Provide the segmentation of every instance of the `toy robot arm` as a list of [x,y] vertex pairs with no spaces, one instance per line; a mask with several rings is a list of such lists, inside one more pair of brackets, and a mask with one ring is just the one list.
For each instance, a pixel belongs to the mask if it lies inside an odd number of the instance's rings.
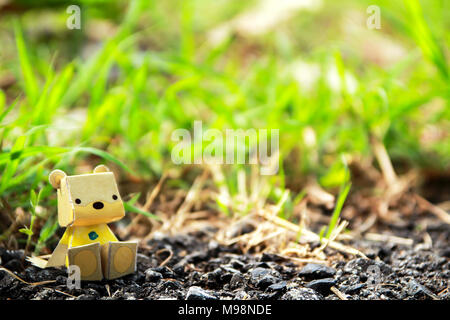
[[69,244],[70,238],[72,234],[72,228],[68,227],[65,232],[62,238],[53,252],[52,255],[48,261],[46,267],[52,267],[61,266],[65,264],[66,260],[66,256]]

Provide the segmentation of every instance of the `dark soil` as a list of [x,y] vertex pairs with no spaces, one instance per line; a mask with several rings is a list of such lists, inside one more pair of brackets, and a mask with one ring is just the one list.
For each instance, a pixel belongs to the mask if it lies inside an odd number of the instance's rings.
[[[450,276],[450,226],[437,222],[420,231],[404,226],[400,229],[414,240],[414,245],[408,246],[360,240],[349,243],[366,253],[370,259],[345,257],[326,247],[327,254],[338,257],[330,268],[315,264],[299,266],[274,254],[244,254],[236,247],[225,247],[212,240],[212,231],[198,232],[193,234],[156,238],[141,246],[139,250],[137,272],[120,279],[96,282],[82,282],[81,289],[69,290],[66,284],[67,278],[66,271],[52,268],[41,270],[23,261],[23,251],[10,251],[0,248],[1,265],[14,272],[24,280],[30,282],[53,280],[57,282],[36,286],[30,286],[16,279],[5,272],[0,271],[0,299],[218,299],[276,299],[289,300],[318,299],[335,300],[340,298],[330,288],[335,287],[348,299],[437,299],[446,300],[450,299],[448,287]],[[430,234],[433,245],[425,245],[422,238],[425,233]],[[172,251],[173,255],[165,266],[160,266]]]

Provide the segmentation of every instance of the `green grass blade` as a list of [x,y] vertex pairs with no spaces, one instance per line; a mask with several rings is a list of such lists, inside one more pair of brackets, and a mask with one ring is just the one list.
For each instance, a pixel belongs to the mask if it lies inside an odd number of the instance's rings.
[[32,106],[37,100],[39,92],[39,88],[37,79],[32,69],[32,66],[27,48],[26,47],[21,28],[18,20],[14,20],[14,27],[16,40],[16,44],[24,83],[25,90],[28,100]]
[[346,199],[351,187],[351,183],[347,183],[343,188],[340,193],[338,197],[336,205],[333,212],[332,217],[330,221],[326,235],[326,238],[329,238],[337,223],[344,203]]
[[133,170],[132,170],[126,165],[121,161],[107,152],[96,148],[90,147],[75,147],[71,149],[72,154],[73,153],[77,153],[84,152],[96,155],[108,161],[110,161],[116,164],[126,171],[130,173],[130,174],[134,174]]
[[420,3],[418,0],[403,0],[408,14],[407,18],[409,31],[427,59],[429,59],[437,68],[444,79],[449,81],[449,74],[447,60],[443,51],[430,29],[424,17]]
[[161,221],[161,219],[157,216],[151,213],[145,211],[133,205],[128,202],[124,202],[124,207],[126,211],[138,213],[148,217],[156,220]]

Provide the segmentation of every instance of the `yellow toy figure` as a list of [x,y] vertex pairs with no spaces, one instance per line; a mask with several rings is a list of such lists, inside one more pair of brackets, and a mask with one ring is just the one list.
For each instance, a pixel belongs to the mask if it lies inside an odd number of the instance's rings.
[[105,165],[99,165],[94,169],[94,173],[81,175],[67,176],[62,170],[54,170],[50,175],[49,180],[53,187],[57,189],[58,201],[58,221],[60,225],[67,228],[62,238],[48,261],[35,257],[29,259],[33,264],[43,268],[50,267],[77,265],[81,272],[81,280],[101,280],[102,278],[113,279],[135,272],[136,266],[137,241],[119,242],[106,223],[120,220],[125,214],[123,203],[119,194],[114,175]]

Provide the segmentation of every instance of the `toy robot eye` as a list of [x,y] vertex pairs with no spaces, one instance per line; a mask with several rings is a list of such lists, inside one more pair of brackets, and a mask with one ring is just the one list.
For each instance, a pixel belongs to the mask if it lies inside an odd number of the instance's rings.
[[78,204],[82,203],[81,202],[81,200],[77,198],[76,200],[75,198],[75,203]]
[[114,195],[112,196],[113,200],[117,200],[118,199],[117,195]]

